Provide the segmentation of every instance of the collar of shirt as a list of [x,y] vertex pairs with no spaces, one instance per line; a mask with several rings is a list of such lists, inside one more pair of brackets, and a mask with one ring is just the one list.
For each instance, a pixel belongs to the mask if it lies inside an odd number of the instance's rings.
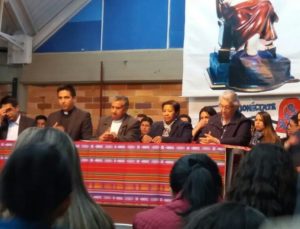
[[20,120],[20,116],[22,115],[19,114],[16,120],[17,121],[9,121],[9,125],[14,125],[14,124],[19,126]]

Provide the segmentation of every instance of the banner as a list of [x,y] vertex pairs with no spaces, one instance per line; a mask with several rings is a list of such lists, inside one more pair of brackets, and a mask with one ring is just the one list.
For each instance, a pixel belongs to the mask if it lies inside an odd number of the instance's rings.
[[[228,88],[227,86],[215,84],[212,81],[208,71],[211,64],[211,53],[218,53],[220,48],[219,41],[219,37],[222,32],[218,24],[218,20],[216,8],[216,1],[198,0],[187,0],[185,3],[185,32],[183,58],[183,84],[182,95],[188,97],[210,97],[219,96],[223,90]],[[298,25],[300,21],[300,2],[296,0],[291,0],[287,1],[281,0],[270,0],[272,6],[279,20],[275,21],[273,25],[277,35],[277,39],[273,42],[276,48],[277,56],[282,56],[290,61],[290,75],[294,80],[289,80],[289,82],[284,82],[278,86],[257,92],[242,91],[239,95],[278,95],[299,94],[300,82],[300,47],[299,43],[300,39],[300,28]],[[235,0],[229,2],[247,2]],[[274,64],[275,68],[279,65]]]

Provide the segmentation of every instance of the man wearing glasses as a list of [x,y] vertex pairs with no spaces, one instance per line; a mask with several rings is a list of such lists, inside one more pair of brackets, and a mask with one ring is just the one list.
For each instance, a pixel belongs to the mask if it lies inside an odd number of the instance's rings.
[[233,145],[248,146],[249,142],[251,138],[251,121],[244,116],[238,109],[240,105],[240,102],[237,95],[234,91],[230,90],[226,90],[219,98],[219,104],[220,112],[212,117],[210,119],[208,125],[204,128],[203,135],[199,137],[199,142],[203,144],[208,144],[212,143],[217,144],[226,144]]

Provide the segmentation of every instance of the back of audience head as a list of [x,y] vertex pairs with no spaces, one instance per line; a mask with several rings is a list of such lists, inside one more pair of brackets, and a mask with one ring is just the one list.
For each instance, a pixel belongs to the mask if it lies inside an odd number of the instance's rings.
[[28,221],[45,223],[51,225],[57,217],[61,216],[66,210],[70,201],[70,195],[72,191],[72,183],[70,167],[66,157],[52,144],[45,142],[33,142],[30,144],[24,145],[15,149],[8,160],[1,174],[1,203],[9,210],[12,215]]
[[47,117],[44,115],[38,115],[35,117],[35,121],[36,127],[43,128],[47,127],[46,126],[47,121]]
[[185,212],[179,213],[184,216],[188,215],[193,211],[207,206],[215,203],[219,201],[222,197],[222,180],[217,164],[209,157],[205,154],[192,154],[184,156],[177,160],[172,168],[170,175],[170,184],[172,191],[175,196],[180,195],[180,197],[188,201],[190,208]]
[[240,229],[244,228],[249,229],[258,229],[263,222],[265,221],[265,217],[262,213],[255,209],[246,205],[240,203],[230,202],[226,202],[222,203],[218,203],[203,209],[198,210],[192,213],[189,218],[188,222],[184,229]]
[[142,117],[140,125],[141,133],[142,137],[143,135],[147,135],[150,131],[151,127],[153,123],[153,122],[152,118],[151,118],[147,116],[143,118]]
[[71,198],[71,204],[64,217],[60,220],[58,224],[64,226],[71,228],[83,228],[87,229],[102,228],[108,229],[109,228],[114,228],[112,220],[110,218],[102,209],[90,196],[84,185],[80,164],[80,160],[77,149],[69,136],[63,132],[52,128],[39,128],[33,127],[25,130],[20,134],[16,143],[16,149],[17,149],[33,142],[47,142],[50,144],[55,144],[59,152],[67,157],[67,162],[71,168],[71,172],[73,188],[73,192]]
[[228,200],[244,203],[257,209],[264,213],[267,217],[289,215],[293,214],[296,198],[296,189],[297,175],[290,156],[282,147],[274,144],[258,144],[243,158],[235,175],[231,189],[228,194]]
[[178,120],[179,119],[183,122],[187,122],[191,124],[192,122],[191,117],[189,115],[185,114],[181,114],[178,116]]

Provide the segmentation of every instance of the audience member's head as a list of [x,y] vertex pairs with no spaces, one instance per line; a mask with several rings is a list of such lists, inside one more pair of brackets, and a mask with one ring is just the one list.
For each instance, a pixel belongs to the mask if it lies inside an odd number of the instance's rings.
[[192,122],[191,117],[189,115],[185,114],[181,114],[178,116],[178,120],[179,119],[183,122],[187,122],[191,124]]
[[128,97],[124,96],[115,96],[113,99],[111,106],[111,116],[113,120],[121,120],[126,114],[128,110],[129,106],[129,102]]
[[0,102],[0,107],[2,111],[3,109],[4,115],[4,117],[9,121],[16,121],[20,113],[19,107],[17,99],[11,96],[6,96],[2,98]]
[[74,86],[70,84],[65,84],[67,85],[62,85],[57,88],[57,92],[58,102],[63,112],[68,112],[73,109],[75,104],[76,92]]
[[228,198],[229,200],[243,203],[258,209],[268,217],[276,216],[289,215],[293,213],[296,199],[296,187],[297,175],[290,155],[280,146],[273,144],[258,144],[243,158],[235,175],[231,189],[228,194]]
[[198,210],[194,212],[189,216],[189,220],[184,229],[244,229],[258,229],[265,220],[265,216],[257,210],[241,203],[229,202],[225,202],[223,203],[218,203],[203,209]]
[[47,142],[56,145],[59,152],[67,157],[67,161],[71,169],[72,180],[73,184],[73,192],[71,198],[71,204],[67,212],[60,223],[68,228],[81,228],[90,229],[102,227],[105,228],[114,228],[110,218],[102,209],[98,204],[96,204],[90,196],[85,187],[80,166],[80,159],[76,148],[73,142],[69,136],[63,132],[52,128],[29,128],[21,133],[16,143],[16,149],[20,148],[33,142]]
[[153,123],[153,122],[152,118],[151,118],[147,116],[147,117],[141,119],[140,128],[142,137],[144,135],[145,135],[149,134],[151,127]]
[[207,120],[206,123],[208,123],[209,118],[214,115],[218,113],[216,111],[213,107],[209,106],[204,106],[199,112],[199,121],[205,119],[203,120]]
[[22,146],[15,149],[8,160],[1,174],[1,203],[14,216],[32,222],[38,222],[46,224],[52,224],[56,218],[61,216],[68,208],[70,201],[70,196],[72,189],[72,180],[70,166],[65,155],[60,152],[54,144],[50,144],[44,141],[37,141]]
[[187,212],[183,212],[182,215],[186,215],[190,213],[195,210],[202,208],[215,203],[219,201],[222,197],[222,180],[217,164],[209,157],[205,154],[190,154],[182,157],[176,161],[172,168],[170,175],[170,184],[172,191],[175,196],[180,195],[183,199],[187,200],[190,205],[190,207]]
[[46,126],[47,121],[47,117],[44,115],[38,115],[35,117],[35,121],[36,127],[43,128],[47,127]]
[[179,116],[180,112],[180,105],[177,101],[173,100],[170,100],[163,102],[162,105],[163,118],[166,123],[169,124],[171,123]]

